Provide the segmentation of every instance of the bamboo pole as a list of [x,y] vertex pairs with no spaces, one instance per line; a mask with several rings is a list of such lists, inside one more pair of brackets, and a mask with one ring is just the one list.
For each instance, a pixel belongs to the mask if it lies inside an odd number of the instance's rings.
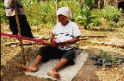
[[[19,21],[17,8],[17,4],[16,0],[14,0],[15,12],[15,17],[16,21],[19,34],[19,36],[21,36],[21,32],[20,25]],[[21,46],[21,51],[23,55],[22,54],[23,57],[24,65],[26,65],[25,57],[24,50],[23,46],[22,39],[19,39]]]
[[[57,16],[58,5],[58,1],[56,0],[56,14]],[[58,22],[58,16],[57,18],[57,24]]]

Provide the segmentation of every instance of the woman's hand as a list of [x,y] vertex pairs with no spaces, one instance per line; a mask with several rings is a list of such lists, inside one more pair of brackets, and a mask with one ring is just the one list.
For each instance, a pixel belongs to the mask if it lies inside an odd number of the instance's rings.
[[55,43],[56,47],[57,46],[63,47],[68,45],[69,44],[73,44],[79,41],[79,37],[76,37],[76,38],[62,42]]
[[50,46],[54,47],[55,45],[56,44],[50,41],[52,40],[47,40],[49,41],[45,41],[44,40],[43,45]]
[[58,42],[60,43],[55,43],[56,46],[61,46],[62,47],[67,45],[67,43],[63,42]]

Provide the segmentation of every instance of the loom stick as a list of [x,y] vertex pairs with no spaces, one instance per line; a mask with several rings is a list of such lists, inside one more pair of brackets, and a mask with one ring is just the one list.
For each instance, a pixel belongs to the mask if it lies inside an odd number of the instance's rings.
[[[19,21],[17,8],[17,4],[16,0],[14,0],[15,12],[15,17],[16,21],[19,34],[19,36],[21,36],[21,32],[20,25]],[[21,49],[23,56],[22,54],[23,57],[24,65],[26,65],[26,63],[24,51],[22,40],[23,39],[19,39],[21,45]]]

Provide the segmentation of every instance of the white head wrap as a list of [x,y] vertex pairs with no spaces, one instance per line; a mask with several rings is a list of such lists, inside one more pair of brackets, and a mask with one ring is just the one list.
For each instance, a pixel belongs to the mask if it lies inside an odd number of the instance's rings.
[[72,19],[72,15],[71,12],[68,7],[62,7],[58,9],[57,12],[57,16],[61,14],[71,19]]

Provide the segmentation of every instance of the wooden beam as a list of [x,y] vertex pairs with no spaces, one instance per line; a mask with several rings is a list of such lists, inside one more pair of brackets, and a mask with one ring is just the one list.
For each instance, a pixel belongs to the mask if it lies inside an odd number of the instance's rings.
[[[18,45],[16,44],[22,45],[18,43],[20,43],[20,41],[16,41],[18,42],[11,42],[5,43],[5,46]],[[29,45],[38,44],[34,42],[30,42],[28,41],[27,43],[23,43],[23,47],[25,45]]]
[[19,44],[21,42],[19,41],[17,42],[13,42],[5,43],[5,46],[9,46],[15,44]]
[[107,42],[101,42],[95,41],[91,41],[91,43],[94,43],[103,45],[108,46],[119,47],[124,48],[124,44],[118,45],[113,43]]
[[81,36],[81,38],[86,37],[98,38],[103,38],[108,36],[96,36],[98,35],[94,36],[96,35],[92,36],[93,35],[89,36]]
[[[108,36],[104,36],[92,35],[87,36],[89,35],[85,36],[80,36],[80,39],[83,40],[87,40],[89,38],[103,38]],[[49,40],[51,38],[49,37],[43,37],[38,39],[42,40]],[[53,38],[56,39],[56,37]]]

